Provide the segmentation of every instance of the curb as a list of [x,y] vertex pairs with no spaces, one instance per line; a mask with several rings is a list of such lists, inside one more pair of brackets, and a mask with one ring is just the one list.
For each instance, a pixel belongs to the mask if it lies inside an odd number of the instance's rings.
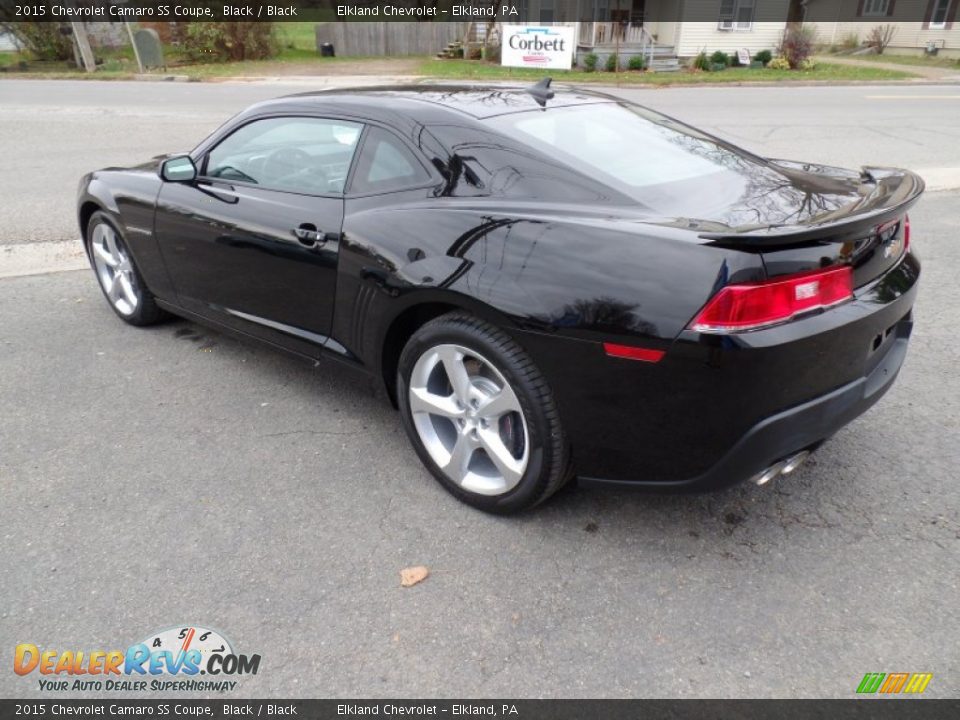
[[84,252],[82,243],[79,238],[74,240],[0,245],[0,279],[69,271],[81,270],[89,267],[89,262]]

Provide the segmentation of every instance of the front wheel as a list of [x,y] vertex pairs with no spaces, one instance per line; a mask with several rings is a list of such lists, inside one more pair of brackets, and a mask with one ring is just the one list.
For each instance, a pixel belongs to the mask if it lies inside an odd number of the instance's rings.
[[404,426],[421,460],[448,491],[474,507],[490,512],[511,513],[531,507],[546,499],[562,486],[569,476],[569,456],[552,393],[530,357],[504,332],[470,315],[452,312],[427,323],[413,334],[401,354],[398,371],[398,398]]
[[127,323],[138,326],[152,325],[167,316],[157,305],[154,298],[135,265],[131,254],[121,234],[106,214],[99,211],[93,214],[88,224],[86,235],[89,255],[100,286],[106,299],[116,314]]

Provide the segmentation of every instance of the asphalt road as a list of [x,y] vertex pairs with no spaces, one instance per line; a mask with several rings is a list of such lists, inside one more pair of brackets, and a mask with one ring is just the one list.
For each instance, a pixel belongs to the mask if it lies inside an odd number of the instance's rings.
[[[927,696],[960,696],[958,565],[960,558],[960,390],[956,280],[960,192],[929,193],[912,214],[915,246],[925,263],[914,340],[899,382],[875,408],[834,437],[796,476],[767,488],[747,486],[705,496],[658,496],[570,489],[533,513],[509,519],[489,517],[455,502],[419,465],[394,413],[366,382],[333,365],[311,366],[180,321],[145,330],[126,327],[106,307],[89,271],[0,279],[0,648],[7,654],[21,641],[58,649],[121,649],[159,629],[195,622],[221,630],[242,653],[263,655],[260,674],[242,679],[235,696],[850,697],[866,671],[934,672]],[[121,85],[105,85],[104,107],[117,107],[102,137],[62,137],[44,120],[24,130],[23,146],[48,133],[59,139],[32,164],[17,164],[18,182],[0,173],[1,196],[18,184],[38,186],[78,158],[160,151],[115,129],[130,123]],[[793,144],[777,130],[765,140],[777,153],[850,164],[869,159],[850,118],[846,145],[825,128],[825,137]],[[946,164],[960,149],[932,128],[957,124],[945,100],[929,128],[903,128],[904,137],[942,138],[937,152],[908,141],[874,141],[873,153],[901,153],[913,163]],[[198,117],[171,119],[152,144],[216,125],[221,86],[187,86],[155,92],[195,92]],[[739,115],[730,101],[767,105],[742,89],[705,110],[687,90],[648,92],[652,103],[672,102],[675,114],[701,113],[725,126]],[[20,241],[34,236],[54,213],[27,214],[3,202],[0,228]],[[36,676],[19,677],[0,671],[0,697],[39,695]],[[414,588],[399,587],[400,568],[427,564],[432,576]],[[64,83],[58,103],[86,102],[88,90]],[[0,124],[11,121],[5,99],[14,83],[0,83]],[[151,103],[152,92],[133,84],[129,101]],[[237,86],[237,107],[265,88]],[[824,157],[832,143],[849,155]]]
[[[306,83],[206,83],[25,81],[0,81],[0,153],[4,163],[0,178],[0,245],[73,239],[77,234],[74,204],[79,177],[94,168],[138,163],[158,154],[189,150],[221,123],[253,102],[313,88]],[[857,167],[864,164],[909,167],[948,187],[960,188],[960,86],[900,86],[627,89],[614,92],[714,132],[762,155]]]

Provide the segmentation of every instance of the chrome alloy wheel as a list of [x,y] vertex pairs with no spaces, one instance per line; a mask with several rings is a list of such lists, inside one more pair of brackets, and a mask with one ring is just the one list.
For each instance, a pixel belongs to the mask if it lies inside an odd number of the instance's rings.
[[529,435],[526,421],[516,394],[496,367],[474,351],[460,345],[442,344],[430,348],[419,357],[411,373],[408,395],[413,422],[420,439],[432,459],[448,478],[465,490],[487,496],[501,495],[511,490],[519,483],[527,468],[529,457]]
[[90,247],[98,279],[109,300],[120,313],[127,316],[135,312],[140,302],[140,292],[132,265],[127,251],[114,229],[102,221],[93,230]]

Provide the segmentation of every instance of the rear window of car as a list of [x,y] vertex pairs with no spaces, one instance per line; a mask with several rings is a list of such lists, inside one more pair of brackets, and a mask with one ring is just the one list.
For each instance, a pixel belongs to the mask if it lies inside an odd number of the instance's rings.
[[682,124],[635,106],[615,103],[600,103],[494,116],[485,121],[512,138],[520,140],[551,158],[652,208],[667,212],[674,210],[682,197],[697,193],[706,206],[714,202],[722,205],[742,196],[751,177],[765,172],[764,163],[744,152],[737,152]]

